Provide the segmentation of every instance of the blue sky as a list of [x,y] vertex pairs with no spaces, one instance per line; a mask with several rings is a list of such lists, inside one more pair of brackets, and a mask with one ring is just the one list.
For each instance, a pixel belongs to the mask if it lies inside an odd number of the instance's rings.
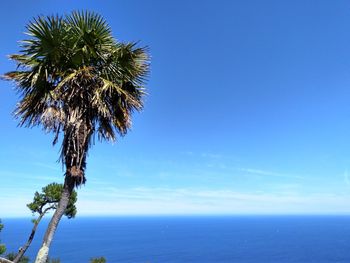
[[[87,172],[87,184],[79,189],[78,211],[81,215],[166,214],[350,214],[350,5],[349,1],[184,1],[133,1],[34,1],[5,1],[0,11],[0,24],[2,35],[0,54],[0,73],[14,69],[14,64],[6,59],[6,55],[18,52],[17,41],[24,38],[25,24],[36,15],[64,14],[74,10],[93,10],[104,16],[111,26],[115,37],[121,41],[137,41],[150,47],[152,63],[145,108],[142,113],[134,115],[132,131],[112,145],[98,143],[90,150]],[[52,135],[43,133],[40,128],[27,129],[18,127],[11,114],[18,98],[11,83],[2,81],[0,92],[1,135],[0,140],[0,217],[30,215],[25,204],[31,201],[34,192],[50,182],[63,182],[62,166],[57,163],[59,147],[51,147]]]

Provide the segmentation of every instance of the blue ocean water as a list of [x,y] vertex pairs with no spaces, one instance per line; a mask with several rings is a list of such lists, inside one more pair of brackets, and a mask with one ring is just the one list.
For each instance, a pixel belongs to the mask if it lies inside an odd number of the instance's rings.
[[[50,254],[54,258],[60,258],[62,263],[87,263],[91,257],[104,256],[109,263],[197,263],[223,262],[246,263],[256,263],[329,262],[350,262],[350,216],[265,216],[185,217],[137,217],[81,218],[62,221],[56,234]],[[31,228],[30,219],[4,219],[3,221],[5,228],[1,235],[2,242],[7,244],[8,251],[16,251],[20,245],[24,243]],[[41,241],[46,222],[41,226],[28,255],[33,259]]]

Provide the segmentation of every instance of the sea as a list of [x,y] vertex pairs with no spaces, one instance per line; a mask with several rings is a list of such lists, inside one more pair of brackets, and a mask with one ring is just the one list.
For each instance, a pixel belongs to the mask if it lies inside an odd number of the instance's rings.
[[[103,256],[107,259],[107,263],[211,263],[217,262],[228,263],[292,263],[313,262],[317,263],[328,262],[350,262],[350,216],[149,216],[145,217],[137,216],[131,217],[124,216],[120,217],[79,217],[71,220],[65,219],[61,221],[50,251],[51,258],[60,258],[61,263],[88,263],[91,258]],[[2,218],[5,227],[0,236],[1,241],[6,244],[8,251],[16,251],[26,240],[30,232],[32,224],[29,218]],[[48,221],[44,221],[40,226],[34,241],[27,254],[33,260],[42,240],[43,233]]]

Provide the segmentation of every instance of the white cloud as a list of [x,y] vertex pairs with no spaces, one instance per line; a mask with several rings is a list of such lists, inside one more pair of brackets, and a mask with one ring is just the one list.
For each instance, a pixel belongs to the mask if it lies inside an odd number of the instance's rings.
[[45,168],[55,171],[60,172],[64,171],[62,169],[62,165],[60,164],[55,165],[51,165],[46,163],[40,162],[32,162],[32,165],[39,167]]
[[[281,191],[277,192],[248,192],[236,191],[232,189],[219,189],[213,190],[194,188],[159,188],[147,187],[119,188],[106,184],[95,184],[95,188],[90,187],[83,187],[78,190],[78,201],[77,205],[79,215],[132,215],[138,214],[143,215],[166,214],[245,214],[346,214],[350,213],[350,194],[330,193],[314,193],[304,194],[291,191],[288,187],[285,192]],[[14,191],[7,189],[6,193],[3,193],[0,198],[0,217],[19,216],[29,216],[30,212],[26,207],[33,197],[32,189],[18,189]],[[17,192],[21,192],[20,196]]]
[[80,214],[90,215],[94,214],[109,214],[113,215],[132,214],[242,214],[319,214],[350,213],[350,195],[320,194],[313,194],[305,195],[288,193],[284,194],[260,193],[246,193],[229,190],[178,189],[164,188],[138,188],[124,189],[111,188],[99,191],[87,191],[79,195],[78,208]]
[[287,174],[274,172],[257,169],[245,168],[238,168],[238,170],[244,172],[257,175],[266,176],[282,177],[289,178],[300,179],[304,178],[302,176],[294,175]]
[[349,175],[347,169],[343,174],[344,178],[344,182],[348,185],[350,185],[350,180]]

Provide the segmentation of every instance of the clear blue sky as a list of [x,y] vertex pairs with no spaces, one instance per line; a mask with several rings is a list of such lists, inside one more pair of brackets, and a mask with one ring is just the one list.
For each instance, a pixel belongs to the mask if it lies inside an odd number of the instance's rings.
[[[350,213],[350,119],[350,1],[262,1],[258,0],[238,1],[109,1],[3,1],[0,13],[0,24],[2,36],[0,47],[0,73],[14,69],[14,64],[6,59],[6,55],[18,52],[17,41],[24,38],[25,24],[36,15],[62,14],[75,10],[93,10],[104,16],[111,26],[115,37],[121,41],[140,41],[141,45],[149,45],[152,57],[152,70],[148,84],[148,95],[143,113],[134,115],[133,128],[126,136],[113,145],[96,143],[89,153],[86,185],[80,188],[78,209],[81,215],[130,214],[291,214],[299,213],[324,214]],[[17,121],[10,116],[17,100],[12,84],[2,81],[0,91],[1,134],[0,139],[0,217],[29,215],[29,211],[25,206],[31,199],[34,192],[52,181],[63,182],[61,165],[57,163],[59,147],[51,147],[52,135],[43,133],[39,128],[29,129],[16,127]]]

